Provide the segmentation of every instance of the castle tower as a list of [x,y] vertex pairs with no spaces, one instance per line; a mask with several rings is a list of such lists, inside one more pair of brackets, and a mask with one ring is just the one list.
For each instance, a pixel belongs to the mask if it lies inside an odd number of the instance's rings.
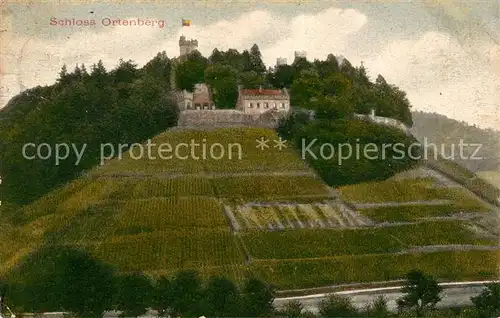
[[296,51],[294,52],[295,58],[295,59],[300,58],[305,58],[303,59],[307,58],[307,52],[305,51]]
[[179,44],[180,54],[181,57],[186,55],[198,49],[198,41],[194,39],[192,40],[186,40],[185,36],[181,36],[179,40]]
[[278,66],[282,65],[286,65],[287,63],[287,59],[285,58],[279,57],[278,56],[276,65]]

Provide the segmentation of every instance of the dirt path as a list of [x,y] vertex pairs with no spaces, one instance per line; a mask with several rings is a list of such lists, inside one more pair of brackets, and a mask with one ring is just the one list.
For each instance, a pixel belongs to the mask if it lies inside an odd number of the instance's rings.
[[105,173],[88,176],[88,178],[118,178],[122,177],[141,178],[146,178],[150,177],[171,179],[175,178],[190,177],[219,178],[230,177],[255,176],[309,176],[316,177],[316,174],[314,172],[302,170],[298,170],[296,171],[279,171],[257,172],[237,172],[231,173],[225,172],[219,173],[213,172],[209,173],[201,171],[198,173],[151,173],[133,172],[111,173]]
[[357,209],[362,209],[382,207],[398,207],[402,206],[423,205],[431,206],[434,205],[443,205],[451,203],[451,201],[449,200],[422,200],[420,201],[398,202],[393,202],[371,203],[353,203]]

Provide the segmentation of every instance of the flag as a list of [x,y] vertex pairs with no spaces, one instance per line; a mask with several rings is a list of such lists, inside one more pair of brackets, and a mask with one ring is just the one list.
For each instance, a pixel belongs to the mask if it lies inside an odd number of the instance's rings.
[[190,26],[191,24],[191,20],[187,19],[182,19],[182,26]]

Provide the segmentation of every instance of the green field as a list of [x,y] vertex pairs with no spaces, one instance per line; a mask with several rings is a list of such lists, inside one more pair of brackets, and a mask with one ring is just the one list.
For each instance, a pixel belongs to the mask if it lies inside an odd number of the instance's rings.
[[369,182],[341,187],[339,189],[344,200],[353,203],[372,203],[395,202],[408,202],[438,200],[450,200],[457,209],[464,209],[470,211],[478,210],[483,211],[487,210],[486,206],[475,198],[464,189],[458,188],[435,187],[433,178],[421,178],[419,179],[410,179],[398,181],[392,180],[388,180],[377,182]]
[[[151,145],[156,143],[157,147],[151,146],[151,156],[147,156],[147,150],[141,159],[136,160],[131,157],[130,152],[125,152],[121,159],[113,159],[106,164],[93,170],[90,174],[96,175],[130,172],[151,174],[156,173],[198,173],[202,171],[216,173],[222,172],[227,173],[258,171],[266,172],[273,171],[308,170],[304,161],[300,159],[296,151],[290,148],[279,149],[274,147],[274,140],[278,140],[277,134],[273,130],[257,128],[222,128],[217,130],[203,131],[180,131],[166,132],[151,139]],[[194,148],[194,155],[184,146],[179,149],[178,156],[173,155],[176,147],[181,143],[190,144],[193,142],[200,145]],[[256,148],[256,140],[262,138],[268,139],[270,148],[262,150]],[[159,144],[165,144],[164,149],[172,149],[170,153],[164,153],[163,158],[158,154]],[[214,156],[210,156],[210,150],[213,144],[221,144],[223,150],[218,146],[213,152]],[[138,158],[141,152],[137,149],[133,150],[132,157]],[[222,159],[216,159],[223,154]],[[170,154],[172,159],[167,159]]]
[[[125,153],[123,160],[116,159],[63,186],[32,204],[5,215],[0,222],[0,274],[6,273],[28,253],[43,246],[72,246],[86,250],[124,272],[140,271],[152,276],[167,275],[189,268],[198,270],[202,276],[223,275],[240,282],[249,275],[257,275],[282,288],[318,286],[335,283],[401,278],[405,271],[417,265],[444,279],[490,277],[495,252],[475,252],[404,254],[398,253],[415,246],[459,244],[492,245],[496,242],[477,236],[465,228],[465,222],[429,222],[379,228],[349,228],[360,224],[347,225],[353,217],[323,202],[332,198],[329,189],[292,149],[277,150],[272,148],[262,151],[255,148],[255,140],[261,138],[278,139],[275,132],[263,129],[232,128],[207,131],[181,131],[165,132],[152,140],[156,143],[178,143],[193,140],[224,143],[240,143],[245,151],[242,160],[144,160],[135,160]],[[429,187],[433,180],[420,179],[399,182],[387,181],[354,185],[340,188],[342,196],[348,202],[374,202],[446,199],[454,201],[454,206],[468,211],[485,209],[478,201],[459,190]],[[361,210],[372,219],[415,220],[420,215],[452,213],[446,208],[435,212],[421,206],[418,210]],[[234,234],[225,207],[230,207],[243,230]],[[279,222],[286,228],[281,231],[268,231],[269,223],[277,230]],[[250,207],[251,202],[275,204],[270,206]],[[299,230],[301,222],[305,228]]]
[[496,251],[458,251],[453,252],[416,253],[410,254],[378,254],[334,257],[315,259],[263,260],[255,261],[252,265],[252,269],[261,278],[283,289],[293,289],[332,285],[346,283],[382,281],[400,279],[410,270],[419,269],[436,277],[441,280],[455,281],[498,279],[498,265],[500,261],[500,253]]
[[426,222],[424,223],[378,228],[356,229],[343,229],[291,230],[275,232],[255,232],[244,234],[243,239],[252,257],[258,259],[289,259],[316,258],[345,255],[353,255],[396,252],[415,246],[461,244],[484,245],[495,245],[497,241],[478,238],[457,222]]
[[450,178],[489,202],[490,204],[500,205],[497,198],[500,197],[500,189],[498,181],[499,172],[498,171],[479,173],[481,178],[477,178],[475,174],[453,161],[440,158],[438,160],[430,159],[426,161],[426,164],[439,171]]
[[461,212],[485,212],[490,211],[484,207],[480,207],[469,209],[465,209],[459,205],[449,204],[444,204],[442,205],[414,205],[381,207],[360,209],[358,211],[362,214],[377,222],[395,222],[416,221],[424,218],[449,216],[457,214]]
[[329,194],[325,185],[322,181],[311,176],[238,176],[234,177],[227,177],[211,179],[218,196],[235,200],[252,201],[273,201],[282,199],[293,198],[301,196],[307,197],[312,196],[321,196],[325,197]]

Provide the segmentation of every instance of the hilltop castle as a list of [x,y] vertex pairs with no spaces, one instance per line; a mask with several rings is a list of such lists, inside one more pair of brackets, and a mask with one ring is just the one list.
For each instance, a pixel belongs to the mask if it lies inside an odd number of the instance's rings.
[[185,36],[181,36],[179,40],[180,57],[184,56],[194,51],[197,51],[198,49],[198,41],[195,39],[190,40],[186,40],[186,38]]
[[[210,87],[204,83],[197,83],[192,92],[184,90],[176,92],[177,102],[180,112],[178,126],[202,126],[213,125],[217,126],[232,125],[275,126],[278,120],[291,112],[290,97],[287,89],[268,89],[260,87],[256,89],[248,89],[238,86],[238,98],[234,109],[218,109],[213,101]],[[370,114],[354,114],[358,118],[397,128],[409,134],[409,128],[403,123],[395,119],[375,115],[375,110],[372,109]],[[184,60],[188,54],[198,50],[198,43],[197,39],[186,40],[186,36],[181,36],[179,40],[179,61]],[[304,51],[294,51],[295,58],[306,58],[308,54]],[[283,65],[287,63],[286,58],[277,58],[277,65]],[[343,57],[339,56],[337,60],[342,64]],[[176,77],[172,76],[172,81]]]

